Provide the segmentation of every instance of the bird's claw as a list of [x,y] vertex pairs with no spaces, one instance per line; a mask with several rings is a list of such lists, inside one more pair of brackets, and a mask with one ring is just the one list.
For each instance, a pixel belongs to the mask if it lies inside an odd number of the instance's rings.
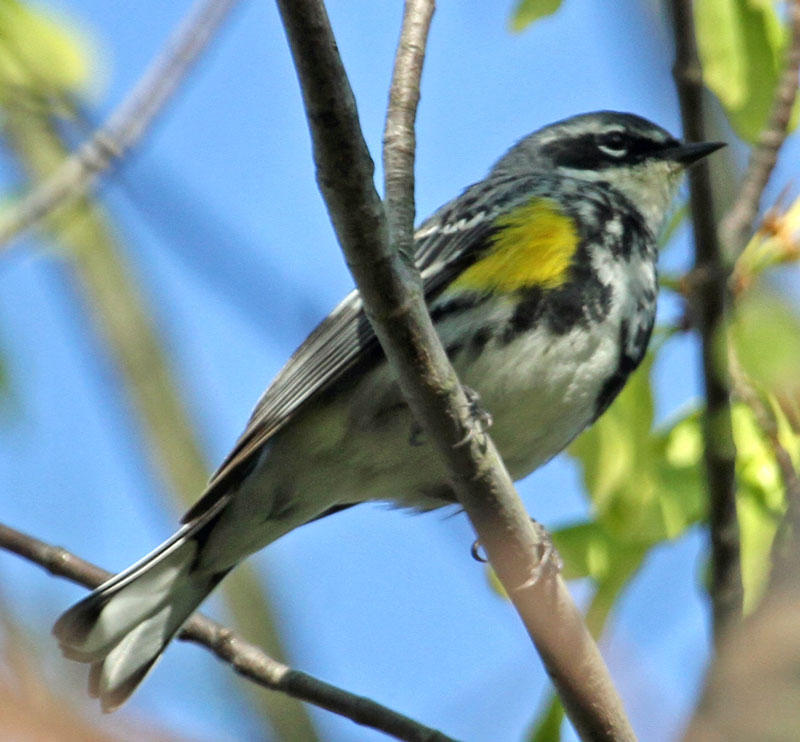
[[[492,415],[479,404],[480,398],[477,392],[467,386],[463,387],[467,401],[471,424],[470,429],[462,440],[455,444],[456,448],[469,444],[479,436],[483,436],[493,423]],[[415,447],[424,445],[426,441],[425,432],[418,423],[413,422],[410,430],[408,442],[410,446]]]
[[528,580],[520,586],[520,589],[531,587],[544,578],[552,577],[559,574],[563,568],[563,560],[555,546],[547,529],[535,519],[531,518],[531,523],[537,535],[537,547],[539,559]]
[[463,439],[453,446],[457,448],[469,444],[479,436],[483,436],[493,424],[493,418],[490,412],[480,406],[480,396],[476,391],[466,386],[462,386],[467,400],[471,425],[469,430]]
[[488,558],[482,554],[480,550],[482,545],[481,544],[480,539],[475,539],[471,546],[470,551],[472,558],[476,561],[483,563],[488,563]]
[[[563,560],[555,547],[548,531],[539,523],[531,517],[531,523],[537,535],[539,559],[529,579],[521,585],[520,589],[531,587],[545,577],[549,577],[560,573],[563,568]],[[488,560],[481,552],[481,544],[480,539],[476,539],[470,548],[471,556],[477,561],[485,564]]]

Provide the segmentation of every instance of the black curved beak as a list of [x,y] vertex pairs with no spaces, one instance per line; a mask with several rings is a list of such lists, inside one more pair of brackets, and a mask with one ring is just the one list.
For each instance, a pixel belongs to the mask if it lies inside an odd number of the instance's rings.
[[682,164],[687,167],[726,145],[724,142],[701,142],[697,143],[683,143],[679,146],[663,152],[666,158]]

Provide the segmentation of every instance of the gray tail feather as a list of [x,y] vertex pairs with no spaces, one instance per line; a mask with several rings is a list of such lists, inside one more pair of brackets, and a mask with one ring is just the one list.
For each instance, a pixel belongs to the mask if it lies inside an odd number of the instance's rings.
[[226,574],[227,568],[219,573],[199,573],[193,570],[205,530],[226,503],[224,499],[208,512],[182,528],[171,538],[143,559],[109,580],[68,610],[58,620],[53,629],[65,657],[90,664],[89,693],[100,699],[104,711],[111,711],[126,701],[152,668],[170,641],[196,608]]

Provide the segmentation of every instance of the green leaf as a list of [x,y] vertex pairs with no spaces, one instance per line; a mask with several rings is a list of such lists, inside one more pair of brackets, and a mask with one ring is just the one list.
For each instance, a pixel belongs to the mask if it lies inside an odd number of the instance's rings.
[[91,46],[86,36],[62,20],[55,21],[52,16],[15,0],[0,0],[0,100],[15,95],[21,90],[38,92],[41,96],[56,93],[77,92],[88,82],[90,75]]
[[757,606],[767,585],[771,567],[771,551],[776,532],[785,508],[785,495],[784,484],[771,447],[760,428],[752,410],[744,404],[735,404],[732,410],[732,422],[737,451],[736,471],[737,475],[737,512],[740,528],[742,579],[744,590],[744,609],[748,614]]
[[743,607],[745,614],[751,613],[758,605],[768,584],[771,567],[771,550],[779,522],[779,517],[764,507],[745,485],[739,489],[737,496],[737,510],[740,532],[742,580],[744,595],[744,603]]
[[556,12],[562,4],[562,0],[519,0],[512,13],[510,24],[512,31],[519,32],[541,18],[552,14]]
[[590,632],[597,640],[602,635],[609,617],[620,595],[631,580],[641,567],[647,554],[648,549],[644,547],[632,548],[623,547],[616,552],[615,567],[609,573],[606,579],[600,582],[587,610],[585,620]]
[[611,550],[613,545],[608,533],[597,521],[579,523],[561,528],[551,534],[554,545],[564,561],[563,576],[567,579],[576,579],[590,577],[597,579],[605,579],[612,560]]
[[562,704],[556,695],[551,692],[547,704],[540,713],[528,738],[529,742],[561,742],[561,727],[564,717],[564,712]]
[[[584,471],[585,484],[594,504],[599,511],[611,515],[621,505],[633,475],[641,470],[643,446],[649,436],[653,418],[653,404],[649,378],[652,365],[652,356],[648,356],[641,368],[632,375],[625,388],[610,408],[593,427],[582,434],[569,448],[569,453],[579,459]],[[638,482],[640,486],[647,487],[647,482]]]
[[759,386],[780,398],[795,399],[800,398],[800,316],[791,304],[772,291],[755,289],[746,293],[737,303],[734,316],[730,325],[730,338],[742,367],[749,377]]
[[[650,380],[654,356],[651,352],[614,403],[595,425],[580,436],[568,449],[582,467],[585,487],[595,509],[597,521],[618,541],[633,547],[651,546],[663,540],[677,537],[689,526],[702,518],[704,510],[701,465],[702,442],[696,413],[689,413],[665,430],[653,431],[653,402]],[[592,563],[585,565],[588,572],[599,578],[599,551],[596,543]]]
[[732,425],[737,451],[737,479],[740,486],[748,487],[748,495],[755,500],[763,507],[777,513],[782,511],[784,502],[783,483],[772,450],[759,426],[752,410],[741,402],[732,408]]
[[768,395],[768,401],[776,420],[778,440],[784,449],[789,455],[793,465],[796,470],[800,470],[800,433],[795,430],[785,411],[776,398],[772,395]]
[[734,128],[740,136],[749,141],[755,141],[768,120],[781,67],[786,39],[786,33],[773,2],[750,0],[695,0],[694,15],[698,46],[705,83],[719,98]]
[[564,579],[592,578],[601,590],[606,585],[624,583],[638,568],[649,545],[641,543],[638,539],[620,538],[617,534],[610,531],[599,521],[587,521],[564,527],[551,534],[554,545],[564,561]]

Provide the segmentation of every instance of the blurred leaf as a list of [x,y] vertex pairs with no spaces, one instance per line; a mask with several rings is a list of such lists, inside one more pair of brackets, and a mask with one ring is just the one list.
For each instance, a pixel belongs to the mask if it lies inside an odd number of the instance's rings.
[[743,370],[760,387],[782,399],[800,399],[800,316],[789,303],[773,292],[762,289],[754,289],[741,296],[737,303],[729,328],[729,336]]
[[564,561],[564,579],[575,579],[591,577],[597,584],[607,580],[612,572],[619,569],[621,564],[631,565],[639,561],[642,551],[641,544],[632,545],[627,539],[618,539],[604,527],[602,523],[595,521],[589,521],[575,524],[561,528],[551,534],[555,546]]
[[656,435],[653,452],[657,474],[661,514],[669,537],[674,538],[687,528],[703,519],[706,505],[702,463],[703,445],[699,414],[693,410],[667,430]]
[[611,560],[610,548],[611,544],[608,534],[598,522],[583,522],[559,529],[552,534],[554,544],[564,562],[563,576],[567,579],[576,579],[588,577],[603,579],[607,574]]
[[760,505],[777,513],[782,511],[784,502],[783,485],[779,471],[776,466],[773,452],[758,424],[752,410],[744,404],[738,403],[732,408],[732,423],[738,456],[737,463],[737,474],[739,485],[750,487],[750,494]]
[[689,416],[666,431],[653,431],[653,402],[650,382],[653,360],[651,352],[610,408],[593,427],[586,431],[570,446],[569,451],[580,463],[586,488],[597,513],[597,520],[618,540],[625,540],[632,545],[652,545],[664,539],[677,537],[687,527],[699,519],[703,511],[699,466],[700,456],[696,417]]
[[90,61],[92,56],[88,39],[75,28],[67,25],[61,19],[57,22],[46,14],[16,0],[0,0],[0,98],[7,102],[22,90],[46,95],[79,91],[88,82],[90,75]]
[[796,238],[800,232],[800,196],[794,200],[794,202],[781,214],[782,230],[790,241]]
[[785,211],[779,204],[769,209],[763,218],[759,227],[735,263],[732,279],[732,285],[735,297],[752,288],[753,284],[770,268],[784,264],[797,263],[800,259],[800,198],[797,198]]
[[732,410],[732,422],[737,451],[737,512],[740,524],[742,577],[744,592],[744,609],[748,614],[757,606],[767,585],[771,567],[771,551],[774,538],[785,508],[785,495],[784,484],[771,447],[759,427],[753,411],[744,404],[735,404]]
[[602,634],[609,617],[620,595],[634,575],[639,571],[647,554],[649,547],[641,546],[631,546],[623,542],[617,542],[613,551],[613,564],[605,579],[597,583],[597,588],[586,614],[586,620],[587,626],[594,637],[599,638]]
[[740,136],[749,141],[755,141],[768,120],[781,67],[786,34],[773,2],[757,2],[753,0],[697,0],[694,4],[695,23],[699,50],[705,83],[719,98],[734,128]]
[[547,704],[538,715],[537,719],[534,723],[534,727],[528,738],[529,742],[561,742],[561,726],[564,719],[564,712],[562,704],[556,695],[551,692]]
[[[642,544],[638,538],[620,538],[615,534],[608,531],[602,523],[595,521],[586,521],[563,527],[551,533],[553,543],[564,563],[563,577],[568,580],[591,578],[598,588],[589,611],[595,614],[593,620],[587,620],[591,632],[598,637],[615,597],[627,581],[638,569],[650,544]],[[508,597],[492,569],[487,566],[491,587],[503,598]]]
[[776,421],[778,438],[779,442],[789,455],[793,465],[796,470],[800,471],[800,435],[784,409],[778,401],[773,395],[768,395],[769,404]]
[[664,450],[665,459],[670,467],[677,469],[691,467],[699,463],[703,452],[703,440],[696,414],[691,414],[675,425],[669,433]]
[[752,497],[748,485],[739,488],[737,499],[737,512],[740,530],[742,582],[744,591],[744,600],[743,607],[745,614],[751,613],[758,605],[768,584],[771,567],[771,548],[779,523],[779,518],[773,513],[764,508],[757,497]]
[[[648,356],[641,368],[632,375],[624,389],[609,409],[593,427],[583,433],[569,448],[569,453],[579,459],[583,468],[585,484],[595,506],[602,513],[612,515],[634,475],[638,472],[643,441],[648,437],[653,419],[653,402],[649,384],[649,377],[652,366],[652,356]],[[647,483],[639,480],[636,487],[646,487]]]
[[685,278],[685,272],[672,272],[659,270],[659,289],[672,291],[680,296],[685,298],[686,293]]
[[519,32],[541,18],[552,14],[556,12],[562,4],[562,0],[519,0],[512,13],[510,24],[512,31]]

